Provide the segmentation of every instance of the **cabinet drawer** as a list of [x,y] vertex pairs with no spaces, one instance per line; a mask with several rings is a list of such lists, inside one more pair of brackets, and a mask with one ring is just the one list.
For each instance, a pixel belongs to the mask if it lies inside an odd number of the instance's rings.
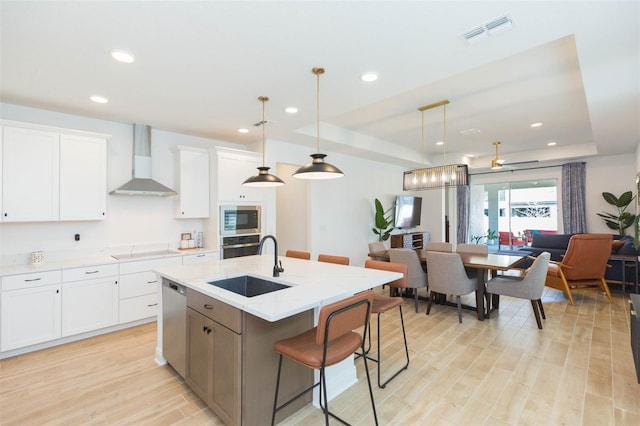
[[86,267],[67,269],[63,270],[62,273],[63,281],[68,282],[114,276],[118,275],[118,264],[111,264],[109,265],[98,265]]
[[119,297],[122,299],[150,294],[157,294],[158,290],[158,278],[156,274],[150,271],[142,272],[120,275],[120,292]]
[[139,272],[150,271],[157,268],[165,266],[178,265],[182,263],[182,256],[176,255],[177,256],[165,257],[158,259],[153,259],[137,261],[125,262],[120,263],[120,274],[124,274],[135,273]]
[[158,312],[158,298],[157,294],[150,294],[141,296],[120,300],[119,313],[120,313],[119,322],[121,324],[142,319],[156,316]]
[[187,289],[187,306],[199,312],[209,318],[221,324],[237,333],[241,333],[242,321],[242,312],[238,309],[191,289]]
[[186,255],[183,256],[183,264],[194,264],[207,262],[213,260],[219,259],[219,256],[217,252],[209,252],[207,253],[202,253]]
[[62,274],[61,270],[57,270],[53,271],[48,271],[15,275],[11,275],[2,277],[2,291],[14,290],[18,289],[36,287],[53,284],[59,284],[62,280]]

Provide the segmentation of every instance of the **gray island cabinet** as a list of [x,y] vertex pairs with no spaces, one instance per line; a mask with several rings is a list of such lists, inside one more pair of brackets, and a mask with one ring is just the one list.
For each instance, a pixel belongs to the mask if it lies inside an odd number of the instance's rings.
[[[186,382],[203,401],[228,425],[256,425],[269,423],[273,401],[269,396],[274,394],[278,358],[273,350],[274,342],[310,329],[313,325],[312,311],[308,311],[276,322],[268,322],[196,291],[187,289],[187,319]],[[287,365],[287,374],[281,385],[285,393],[295,395],[311,385],[313,378],[312,371],[298,365]],[[310,401],[310,394],[306,399],[302,398],[280,414],[278,418],[284,418]]]
[[[279,278],[272,278],[274,255],[256,255],[208,262],[202,264],[167,266],[154,270],[161,277],[186,288],[186,303],[181,301],[186,325],[182,325],[185,334],[163,340],[163,316],[158,317],[158,343],[156,349],[156,360],[160,365],[167,362],[163,355],[163,348],[171,345],[185,346],[185,381],[204,402],[228,425],[270,425],[278,363],[278,356],[273,349],[274,342],[299,334],[313,327],[319,307],[373,287],[401,278],[399,273],[290,258],[281,259],[285,270]],[[216,281],[244,275],[283,284],[288,288],[252,297],[246,297],[213,285]],[[283,402],[313,384],[313,370],[285,360],[279,396]],[[329,400],[357,381],[355,366],[351,359],[330,367],[335,374],[328,381]],[[311,401],[311,393],[278,412],[276,420],[280,421]],[[160,305],[175,305],[175,300],[165,299],[164,292]]]

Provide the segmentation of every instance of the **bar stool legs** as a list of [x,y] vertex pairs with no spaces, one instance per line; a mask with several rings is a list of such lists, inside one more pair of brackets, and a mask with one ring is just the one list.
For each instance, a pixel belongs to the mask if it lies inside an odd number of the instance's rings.
[[371,361],[376,362],[378,365],[377,377],[378,381],[378,387],[384,389],[388,383],[396,377],[403,371],[408,369],[409,363],[410,361],[402,310],[401,301],[397,304],[400,315],[405,352],[406,359],[406,363],[389,378],[383,383],[381,377],[382,364],[381,349],[381,343],[380,345],[381,338],[380,315],[388,310],[388,308],[380,312],[376,312],[377,304],[382,297],[375,296],[374,299],[374,305],[373,312],[377,314],[377,358],[374,358],[369,355],[371,347],[371,332],[369,327],[368,334],[369,346],[363,353],[356,353],[356,357],[364,357]]

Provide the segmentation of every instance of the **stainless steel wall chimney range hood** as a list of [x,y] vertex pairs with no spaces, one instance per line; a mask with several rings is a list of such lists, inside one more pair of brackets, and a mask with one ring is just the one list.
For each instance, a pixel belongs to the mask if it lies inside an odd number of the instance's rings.
[[110,192],[111,195],[134,195],[157,196],[167,196],[176,195],[177,192],[151,179],[151,127],[145,125],[133,124],[133,158],[132,179],[118,188]]

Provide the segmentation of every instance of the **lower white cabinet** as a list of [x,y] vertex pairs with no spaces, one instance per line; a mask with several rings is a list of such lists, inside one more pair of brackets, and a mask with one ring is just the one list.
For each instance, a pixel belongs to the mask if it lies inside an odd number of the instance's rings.
[[[5,291],[3,286],[1,309],[1,339],[0,350],[5,351],[53,340],[61,337],[61,284],[53,284],[22,288]],[[3,285],[9,282],[12,277],[3,277]]]
[[118,265],[101,265],[83,268],[63,269],[62,308],[62,337],[112,326],[118,323]]
[[158,311],[158,300],[159,282],[156,274],[151,271],[162,266],[177,265],[182,263],[182,256],[175,256],[158,259],[124,262],[120,264],[119,309],[119,323],[122,324],[156,316]]

